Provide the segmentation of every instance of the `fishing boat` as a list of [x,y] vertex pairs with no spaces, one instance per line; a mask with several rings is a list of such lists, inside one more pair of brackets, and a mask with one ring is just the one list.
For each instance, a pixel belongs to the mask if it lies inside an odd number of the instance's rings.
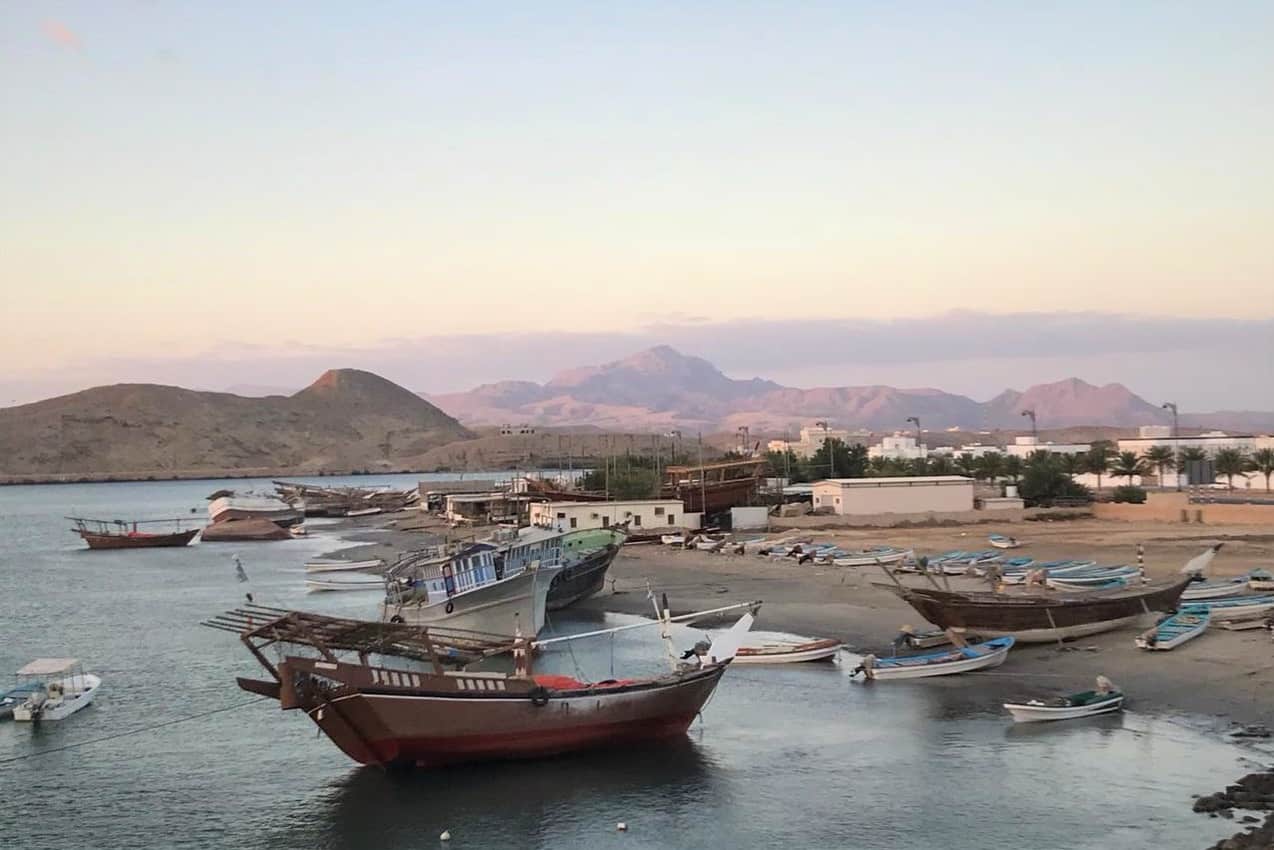
[[1274,595],[1253,595],[1217,600],[1196,600],[1189,603],[1189,608],[1210,611],[1213,622],[1222,621],[1245,620],[1262,617],[1274,612]]
[[895,641],[895,646],[904,646],[913,650],[932,648],[952,643],[950,634],[946,630],[935,629],[916,632],[912,626],[904,625],[900,630],[899,634]]
[[848,553],[843,556],[834,558],[832,562],[836,567],[872,566],[882,564],[895,564],[913,555],[913,551],[891,546],[881,546]]
[[290,530],[264,518],[224,520],[210,524],[203,529],[202,542],[264,542],[293,539]]
[[[302,710],[334,744],[355,761],[367,765],[434,767],[474,761],[534,758],[606,746],[639,745],[682,736],[710,698],[752,623],[750,612],[700,654],[697,649],[665,675],[588,682],[562,675],[537,675],[531,667],[537,646],[613,633],[627,627],[536,642],[434,626],[372,623],[253,606],[222,614],[204,624],[235,633],[269,674],[269,679],[237,679],[241,689],[277,700],[283,710]],[[513,673],[446,669],[446,662],[465,662],[499,653],[513,653]],[[264,653],[271,646],[284,650],[278,662]],[[632,626],[659,625],[658,620]]]
[[1171,650],[1203,634],[1210,622],[1210,612],[1206,609],[1195,609],[1185,605],[1180,611],[1163,619],[1154,627],[1136,638],[1135,645],[1141,649],[1166,651]]
[[339,592],[362,591],[383,591],[385,585],[383,579],[377,577],[361,578],[306,578],[305,585],[308,592]]
[[661,535],[660,540],[661,544],[674,547],[681,547],[686,544],[687,538],[685,534],[681,533],[673,533]]
[[18,683],[30,686],[25,700],[12,706],[12,718],[19,722],[62,720],[92,703],[101,685],[100,677],[84,671],[79,661],[71,658],[43,658],[32,661],[17,672]]
[[989,542],[991,546],[1000,549],[1010,549],[1019,548],[1023,543],[1015,538],[995,533],[989,534]]
[[892,589],[928,621],[943,629],[954,628],[988,636],[1011,635],[1021,642],[1043,642],[1087,636],[1131,625],[1152,611],[1168,612],[1175,611],[1180,595],[1191,580],[1184,575],[1177,581],[1112,590],[1081,593],[1012,593],[944,591],[936,588],[903,586],[896,578]]
[[533,636],[541,630],[546,622],[547,597],[552,580],[562,569],[559,560],[548,563],[534,562],[524,567],[496,559],[497,547],[487,542],[466,545],[454,553],[426,550],[409,557],[391,567],[385,575],[386,598],[381,607],[382,620],[417,625],[444,624],[449,627],[498,634],[520,633]]
[[363,572],[377,570],[385,566],[385,562],[380,558],[351,561],[339,559],[316,559],[305,564],[306,573],[351,572]]
[[1093,577],[1082,580],[1073,581],[1062,578],[1050,578],[1046,579],[1047,586],[1056,590],[1083,592],[1120,589],[1128,586],[1129,582],[1126,577]]
[[1274,591],[1274,574],[1267,570],[1261,568],[1257,568],[1250,571],[1248,575],[1248,585],[1250,589],[1260,591]]
[[741,646],[735,655],[734,664],[778,664],[811,662],[833,659],[845,645],[836,639],[812,639],[804,641],[784,640],[775,640]]
[[228,495],[219,495],[210,501],[208,508],[209,521],[213,524],[235,520],[266,519],[284,528],[301,523],[305,520],[305,507],[303,502],[289,503],[277,498],[258,496],[242,496],[232,493]]
[[[70,530],[79,535],[92,550],[179,547],[187,546],[199,533],[200,528],[180,529],[183,519],[143,520],[106,520],[76,517],[66,517],[76,525]],[[140,530],[138,525],[154,525],[163,523],[177,526],[174,530],[166,532]]]
[[960,646],[952,650],[916,655],[879,658],[873,655],[865,656],[862,662],[851,675],[861,672],[867,680],[883,680],[921,678],[956,674],[997,667],[1003,663],[1015,642],[1013,637],[1006,636],[992,639],[980,644]]
[[1125,696],[1103,677],[1098,677],[1097,689],[1045,700],[1035,699],[1020,703],[1005,703],[1004,708],[1009,711],[1015,722],[1042,722],[1075,719],[1117,712],[1122,710]]
[[1191,584],[1181,596],[1183,601],[1225,598],[1243,595],[1248,589],[1249,576],[1242,576],[1231,579],[1205,582],[1197,581]]
[[32,680],[18,683],[12,688],[0,694],[0,720],[12,719],[15,708],[24,703],[36,692],[42,692],[46,686],[42,681]]

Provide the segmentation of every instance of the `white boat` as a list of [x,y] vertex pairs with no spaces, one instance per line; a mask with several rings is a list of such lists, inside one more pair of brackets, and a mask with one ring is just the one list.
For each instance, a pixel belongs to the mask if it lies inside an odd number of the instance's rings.
[[663,545],[674,546],[684,546],[688,540],[684,534],[677,533],[662,535],[660,540]]
[[377,577],[361,578],[306,578],[305,583],[307,591],[314,592],[369,591],[376,591],[383,590],[385,585],[383,579]]
[[211,523],[233,520],[248,519],[267,519],[284,528],[302,523],[305,517],[304,502],[290,504],[279,499],[271,497],[230,495],[220,497],[211,501],[208,507],[208,514]]
[[86,707],[93,702],[101,685],[101,679],[93,674],[84,672],[79,660],[67,658],[47,658],[34,660],[16,673],[20,681],[39,681],[43,686],[33,689],[25,701],[13,707],[12,713],[14,721],[23,722],[61,720]]
[[392,567],[386,578],[387,596],[381,607],[382,620],[414,625],[437,624],[453,628],[503,635],[520,633],[529,637],[537,634],[546,622],[547,598],[552,581],[564,568],[558,563],[534,563],[524,568],[512,568],[506,563],[502,572],[498,572],[495,557],[498,548],[488,543],[477,543],[468,546],[453,555],[444,554]]
[[1249,571],[1248,578],[1248,585],[1250,589],[1260,591],[1274,591],[1274,573],[1260,568]]
[[1010,712],[1015,722],[1039,722],[1075,719],[1112,713],[1122,710],[1125,695],[1114,689],[1104,689],[1100,688],[1096,690],[1083,692],[1049,700],[1033,700],[1023,703],[1005,703],[1003,707]]
[[1254,619],[1274,612],[1274,596],[1270,595],[1240,597],[1217,600],[1197,600],[1188,606],[1193,609],[1205,609],[1210,611],[1212,621],[1216,622]]
[[833,659],[845,645],[836,639],[810,639],[805,641],[787,640],[750,644],[739,648],[734,659],[734,664],[766,664],[799,663]]
[[378,507],[367,507],[367,508],[348,510],[345,515],[347,517],[353,518],[378,514],[382,512],[382,508]]
[[1180,611],[1164,619],[1154,627],[1135,639],[1135,645],[1141,649],[1165,651],[1171,650],[1203,634],[1210,622],[1210,612],[1206,609],[1192,609],[1184,606]]
[[997,534],[991,534],[989,537],[989,542],[991,546],[1001,549],[1008,549],[1019,548],[1023,543],[1014,537]]
[[1248,577],[1244,576],[1233,579],[1193,583],[1184,591],[1181,597],[1182,601],[1224,598],[1242,595],[1248,588]]
[[896,547],[877,547],[877,548],[853,552],[841,557],[837,557],[832,560],[833,565],[840,567],[869,566],[894,564],[914,555],[913,551],[900,549]]
[[878,658],[873,655],[865,656],[852,675],[862,672],[867,680],[907,679],[951,675],[997,667],[1004,662],[1015,641],[1011,635],[992,639],[980,644],[958,647],[952,650],[911,656]]
[[305,564],[306,573],[348,572],[353,571],[366,571],[379,569],[384,566],[384,561],[380,559],[370,559],[355,561],[351,561],[336,559],[316,559]]

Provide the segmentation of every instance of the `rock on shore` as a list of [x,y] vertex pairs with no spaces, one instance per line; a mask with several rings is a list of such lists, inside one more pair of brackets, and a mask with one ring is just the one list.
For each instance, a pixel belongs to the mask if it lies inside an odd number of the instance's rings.
[[1251,773],[1222,791],[1196,799],[1193,811],[1217,815],[1233,816],[1233,809],[1270,811],[1263,824],[1256,826],[1250,824],[1259,823],[1259,819],[1247,814],[1241,819],[1249,824],[1246,831],[1223,840],[1212,846],[1211,850],[1274,850],[1274,772]]

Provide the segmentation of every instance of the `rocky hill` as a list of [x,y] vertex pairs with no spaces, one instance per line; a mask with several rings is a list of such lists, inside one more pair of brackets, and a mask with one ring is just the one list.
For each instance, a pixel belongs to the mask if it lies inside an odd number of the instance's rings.
[[[732,429],[744,425],[756,430],[779,430],[823,418],[841,427],[887,430],[906,427],[907,417],[919,417],[926,428],[1021,429],[1028,426],[1021,411],[1034,409],[1040,428],[1083,426],[1131,427],[1169,422],[1168,413],[1117,383],[1098,387],[1075,378],[1030,387],[1024,391],[1007,390],[986,403],[932,388],[907,389],[884,386],[793,388],[758,378],[740,380],[727,377],[706,360],[682,354],[664,345],[612,363],[569,370],[542,384],[522,381],[483,385],[471,391],[430,397],[443,409],[472,426],[519,422],[550,426],[596,425],[607,428],[656,430],[669,428]],[[1256,422],[1261,414],[1244,414],[1244,423]]]
[[329,370],[309,387],[290,396],[248,398],[225,393],[198,392],[170,386],[129,384],[100,387],[27,405],[0,409],[0,474],[41,476],[166,474],[249,469],[287,469],[300,472],[400,468],[439,445],[474,436],[457,421],[417,395],[373,374],[356,369]]

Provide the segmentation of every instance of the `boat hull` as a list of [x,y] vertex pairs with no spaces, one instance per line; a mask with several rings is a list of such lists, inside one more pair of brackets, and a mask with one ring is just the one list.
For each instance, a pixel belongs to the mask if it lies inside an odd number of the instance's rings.
[[957,660],[909,666],[877,666],[864,671],[867,678],[874,681],[912,679],[958,674],[997,667],[1004,663],[1013,644],[1013,642],[980,655],[967,656]]
[[210,523],[214,524],[227,521],[250,519],[265,519],[285,528],[302,523],[306,515],[304,506],[291,506],[276,500],[245,499],[233,497],[222,497],[212,501],[209,505],[208,512]]
[[1170,612],[1176,609],[1179,598],[1189,581],[1188,577],[1169,585],[1146,586],[1135,589],[1067,595],[1005,595],[981,592],[963,593],[917,588],[894,589],[929,622],[943,629],[963,629],[976,634],[1014,637],[1020,642],[1044,642],[1085,636],[1124,627],[1155,611]]
[[607,572],[619,551],[619,545],[608,545],[603,549],[588,556],[578,562],[565,567],[552,579],[546,601],[547,611],[559,610],[594,595],[602,590]]
[[627,686],[517,694],[488,690],[473,695],[363,689],[343,693],[329,689],[337,673],[314,677],[307,671],[287,669],[285,691],[294,691],[296,705],[290,706],[285,692],[283,706],[300,708],[351,759],[364,764],[436,767],[467,762],[535,758],[594,748],[627,745],[683,735],[713,692],[725,668],[721,665],[675,678]]
[[49,721],[61,720],[85,708],[93,702],[101,684],[100,678],[92,674],[85,674],[63,681],[67,691],[64,697],[56,703],[46,702],[41,705],[38,711],[33,711],[25,703],[14,706],[11,713],[15,722]]
[[498,634],[536,635],[544,626],[548,594],[552,581],[560,571],[561,567],[541,567],[454,596],[444,602],[429,604],[385,602],[382,606],[382,619],[391,622],[402,622],[413,625],[444,625],[450,628]]
[[780,664],[813,662],[833,659],[845,645],[833,638],[805,643],[780,646],[741,647],[735,655],[733,664]]
[[168,534],[101,534],[83,530],[76,530],[90,549],[99,550],[152,548],[183,547],[188,545],[201,530],[197,528]]
[[1004,707],[1010,712],[1014,721],[1019,723],[1056,721],[1074,719],[1113,713],[1121,711],[1125,698],[1121,695],[1101,703],[1078,706],[1054,706],[1006,703]]

